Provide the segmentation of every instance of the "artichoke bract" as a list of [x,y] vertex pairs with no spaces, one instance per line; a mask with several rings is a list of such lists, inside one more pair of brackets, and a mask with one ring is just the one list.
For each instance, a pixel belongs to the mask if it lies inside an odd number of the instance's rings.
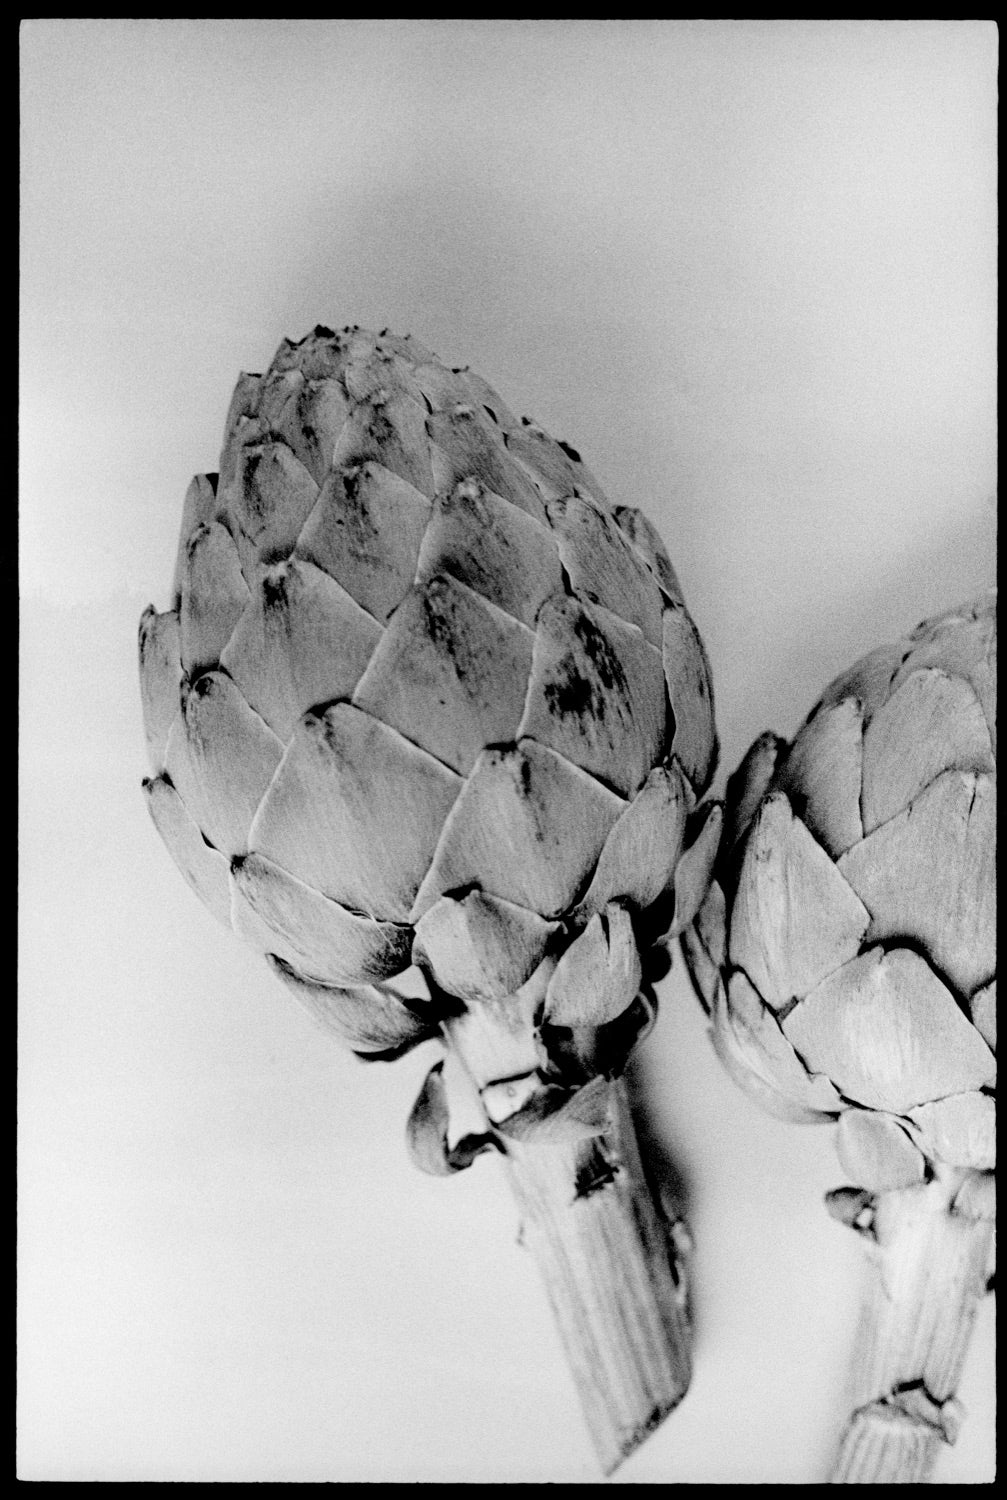
[[152,819],[188,883],[226,926],[261,950],[277,975],[317,1018],[361,1057],[387,1060],[433,1037],[445,1044],[408,1119],[409,1148],[426,1171],[453,1173],[487,1150],[503,1155],[522,1213],[524,1239],[539,1259],[603,1465],[610,1470],[679,1401],[689,1382],[688,1330],[675,1239],[644,1181],[620,1074],[655,1011],[653,987],[668,961],[658,942],[690,921],[706,888],[721,827],[720,805],[702,801],[717,754],[708,658],[658,533],[638,509],[612,507],[575,450],[511,411],[472,371],[447,368],[411,337],[319,328],[298,343],[284,341],[265,375],[241,375],[228,416],[219,473],[196,476],[186,496],[171,609],[145,612],[139,629],[142,695],[152,777],[144,783]]
[[953,1441],[960,1415],[954,1395],[976,1309],[989,1277],[994,1222],[996,989],[995,878],[996,590],[922,624],[907,637],[870,653],[830,685],[790,745],[771,733],[760,735],[727,785],[724,834],[708,893],[681,942],[694,983],[709,1014],[714,1045],[733,1078],[769,1111],[788,1120],[838,1120],[837,1148],[851,1185],[828,1195],[830,1212],[868,1236],[876,1266],[863,1312],[854,1412],[844,1434],[834,1476],[838,1482],[913,1482],[929,1478],[942,1441]]

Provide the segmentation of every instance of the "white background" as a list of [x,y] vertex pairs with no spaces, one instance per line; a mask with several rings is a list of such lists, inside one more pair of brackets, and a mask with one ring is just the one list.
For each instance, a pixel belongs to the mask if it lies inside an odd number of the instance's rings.
[[[218,927],[181,880],[146,817],[135,652],[136,621],[148,601],[166,608],[183,492],[192,473],[214,468],[236,374],[264,367],[282,337],[346,321],[414,333],[447,363],[470,363],[513,405],[580,449],[614,502],[641,505],[663,533],[712,660],[725,771],[765,726],[792,733],[831,676],[865,651],[990,584],[994,571],[995,178],[996,30],[986,22],[30,20],[22,35],[20,1477],[39,1480],[597,1480],[592,1452],[501,1174],[485,1157],[455,1181],[427,1180],[406,1161],[402,1124],[430,1059],[429,1046],[390,1067],[360,1065],[317,1031],[256,957]],[[826,1216],[821,1195],[842,1181],[830,1130],[770,1121],[720,1072],[679,964],[661,989],[663,1011],[636,1072],[649,1129],[686,1188],[695,1240],[696,1371],[689,1398],[616,1477],[631,1482],[821,1480],[839,1430],[861,1262],[860,1243]],[[976,1481],[993,1477],[993,1306],[984,1303],[961,1393],[970,1417],[937,1477]]]

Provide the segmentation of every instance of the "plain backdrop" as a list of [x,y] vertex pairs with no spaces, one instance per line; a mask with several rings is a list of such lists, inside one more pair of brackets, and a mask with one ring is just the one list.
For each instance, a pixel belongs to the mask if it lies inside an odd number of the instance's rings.
[[[32,1480],[598,1481],[591,1447],[502,1175],[486,1157],[451,1182],[425,1178],[407,1162],[402,1129],[432,1044],[391,1066],[362,1066],[316,1029],[255,955],[218,926],[180,879],[145,812],[134,633],[145,604],[166,608],[182,498],[192,473],[215,468],[233,381],[320,321],[413,332],[448,364],[470,363],[515,407],[579,448],[614,502],[641,506],[663,533],[713,664],[724,776],[763,728],[793,733],[829,679],[860,654],[994,581],[997,30],[983,21],[36,20],[21,27],[20,1347],[19,1476]],[[695,1382],[684,1404],[615,1476],[618,1483],[822,1480],[841,1425],[862,1265],[861,1242],[825,1215],[822,1194],[842,1182],[831,1130],[769,1120],[721,1072],[679,962],[660,990],[662,1011],[633,1076],[651,1148],[685,1195],[694,1236]],[[969,1417],[937,1480],[989,1481],[993,1475],[993,1299],[981,1309],[960,1395]]]

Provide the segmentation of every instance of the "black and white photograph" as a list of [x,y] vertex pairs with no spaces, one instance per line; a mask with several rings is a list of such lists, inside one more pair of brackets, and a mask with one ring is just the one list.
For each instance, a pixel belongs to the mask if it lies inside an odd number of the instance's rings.
[[20,21],[17,1478],[24,1482],[591,1484],[992,1483],[995,1477],[997,201],[998,27],[987,19],[854,20],[37,18]]

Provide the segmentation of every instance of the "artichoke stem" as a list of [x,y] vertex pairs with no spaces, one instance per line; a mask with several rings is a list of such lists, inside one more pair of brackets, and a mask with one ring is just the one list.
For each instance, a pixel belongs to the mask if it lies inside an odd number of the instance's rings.
[[609,1130],[603,1135],[561,1144],[507,1142],[506,1166],[522,1220],[522,1243],[532,1252],[542,1276],[601,1466],[608,1475],[659,1425],[685,1395],[691,1376],[690,1335],[684,1277],[672,1231],[656,1205],[644,1177],[625,1088],[619,1080],[613,1086]]
[[843,1435],[830,1483],[919,1483],[929,1481],[943,1444],[954,1442],[962,1411],[955,1397],[978,1305],[985,1291],[994,1234],[994,1221],[969,1217],[951,1207],[966,1173],[937,1165],[935,1178],[923,1185],[879,1194],[875,1203],[871,1268],[854,1359],[854,1408]]

